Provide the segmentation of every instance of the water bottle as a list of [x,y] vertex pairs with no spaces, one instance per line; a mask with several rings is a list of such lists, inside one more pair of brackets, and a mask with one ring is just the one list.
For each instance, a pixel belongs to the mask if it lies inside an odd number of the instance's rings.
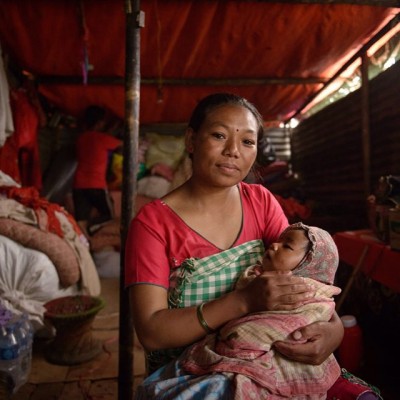
[[14,394],[28,380],[31,369],[33,333],[33,328],[26,313],[19,315],[15,315],[11,312],[0,305],[0,382],[2,386],[2,390],[10,390],[10,386]]
[[12,384],[15,390],[19,386],[20,378],[20,361],[19,357],[20,351],[19,344],[17,340],[16,329],[15,323],[11,320],[6,326],[0,326],[0,370],[7,374],[12,380]]
[[345,315],[341,317],[344,328],[344,336],[341,344],[339,347],[338,352],[339,364],[348,371],[352,373],[357,373],[361,366],[362,359],[363,355],[363,343],[362,332],[360,327],[357,323],[356,318],[352,315]]
[[[9,369],[9,365],[7,361],[3,360],[0,354],[0,399],[11,399],[12,394],[14,391],[15,385],[14,380]],[[0,349],[6,346],[7,342],[5,339],[6,334],[5,327],[9,322],[12,318],[12,312],[5,308],[0,305]]]
[[20,347],[19,362],[20,360],[20,379],[19,386],[24,384],[28,381],[29,375],[31,371],[32,355],[33,332],[33,328],[26,313],[21,315],[16,323],[16,334]]

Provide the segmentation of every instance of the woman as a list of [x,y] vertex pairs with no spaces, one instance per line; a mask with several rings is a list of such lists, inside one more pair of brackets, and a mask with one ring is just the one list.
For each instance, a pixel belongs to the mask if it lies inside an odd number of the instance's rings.
[[[192,158],[192,176],[182,185],[164,197],[143,207],[131,224],[126,247],[126,285],[130,286],[136,332],[140,341],[149,353],[149,365],[152,370],[168,361],[168,355],[176,356],[180,351],[229,321],[252,312],[275,310],[292,310],[313,295],[313,289],[301,278],[286,274],[263,273],[243,289],[232,290],[236,279],[243,270],[261,259],[265,248],[277,239],[288,223],[283,211],[271,193],[261,185],[249,185],[242,182],[256,160],[258,139],[262,136],[263,124],[261,116],[253,105],[241,97],[229,94],[217,93],[204,98],[194,110],[186,132],[186,149]],[[161,398],[160,391],[168,398],[193,398],[193,389],[204,399],[213,391],[214,398],[228,398],[231,384],[227,375],[196,377],[196,383],[176,364],[171,363],[149,378],[145,397]],[[312,324],[293,333],[293,338],[307,343],[297,344],[282,341],[275,344],[276,350],[290,359],[311,364],[320,364],[333,352],[342,339],[343,327],[336,313],[330,322]],[[200,271],[204,271],[205,279],[201,279]],[[156,382],[165,382],[157,387]]]

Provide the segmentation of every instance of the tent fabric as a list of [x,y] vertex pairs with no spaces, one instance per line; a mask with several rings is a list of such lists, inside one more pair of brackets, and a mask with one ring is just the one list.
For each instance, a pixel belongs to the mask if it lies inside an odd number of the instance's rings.
[[[257,106],[266,120],[282,120],[291,116],[314,93],[321,88],[321,83],[289,85],[243,84],[239,80],[250,79],[329,78],[370,38],[399,12],[399,8],[337,4],[291,4],[257,1],[141,0],[140,5],[145,14],[145,27],[141,29],[141,79],[154,79],[154,84],[141,83],[140,123],[187,122],[193,107],[201,97],[215,91],[230,91],[245,96]],[[1,0],[0,5],[0,42],[4,51],[21,67],[39,78],[45,76],[68,76],[82,79],[76,84],[42,84],[39,89],[49,100],[64,111],[77,115],[86,105],[95,103],[108,107],[122,117],[124,113],[125,25],[124,0]],[[229,79],[234,82],[226,85],[184,83],[190,79]],[[90,78],[121,78],[121,84],[91,85]],[[84,84],[84,65],[88,68],[89,85]],[[180,84],[170,85],[168,79],[182,80]],[[85,63],[85,50],[88,58]]]

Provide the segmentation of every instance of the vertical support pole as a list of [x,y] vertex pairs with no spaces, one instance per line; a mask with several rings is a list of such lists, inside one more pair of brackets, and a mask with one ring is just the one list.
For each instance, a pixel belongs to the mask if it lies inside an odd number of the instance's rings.
[[123,146],[123,172],[121,214],[120,293],[119,324],[119,362],[118,385],[118,400],[129,400],[133,398],[133,381],[134,373],[133,369],[134,353],[134,330],[131,306],[129,296],[129,291],[125,289],[124,269],[125,245],[130,222],[134,216],[137,183],[136,179],[138,168],[139,117],[140,91],[140,29],[143,25],[143,15],[140,11],[140,0],[125,0],[126,28],[126,51],[125,74],[125,122]]
[[368,58],[367,52],[364,52],[361,57],[362,61],[361,66],[362,83],[361,90],[361,109],[362,117],[361,115],[362,125],[362,138],[363,160],[364,191],[365,200],[371,192],[371,175],[370,142],[370,112],[369,91],[368,68],[369,59]]

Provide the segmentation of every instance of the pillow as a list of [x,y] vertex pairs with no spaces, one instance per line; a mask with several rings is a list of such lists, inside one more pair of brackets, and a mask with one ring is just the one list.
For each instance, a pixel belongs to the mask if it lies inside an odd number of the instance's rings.
[[0,234],[13,240],[28,248],[40,251],[48,256],[55,266],[59,276],[61,287],[67,287],[76,284],[80,278],[80,268],[78,259],[73,249],[66,241],[55,234],[43,231],[38,228],[21,222],[6,218],[0,218]]
[[137,194],[152,198],[160,198],[166,195],[169,191],[170,186],[170,182],[166,179],[160,176],[153,175],[155,176],[147,176],[138,181]]
[[158,163],[162,163],[166,164],[174,169],[176,168],[185,151],[185,138],[182,136],[164,135],[150,132],[145,135],[149,143],[146,155],[146,166],[148,170],[154,165]]

